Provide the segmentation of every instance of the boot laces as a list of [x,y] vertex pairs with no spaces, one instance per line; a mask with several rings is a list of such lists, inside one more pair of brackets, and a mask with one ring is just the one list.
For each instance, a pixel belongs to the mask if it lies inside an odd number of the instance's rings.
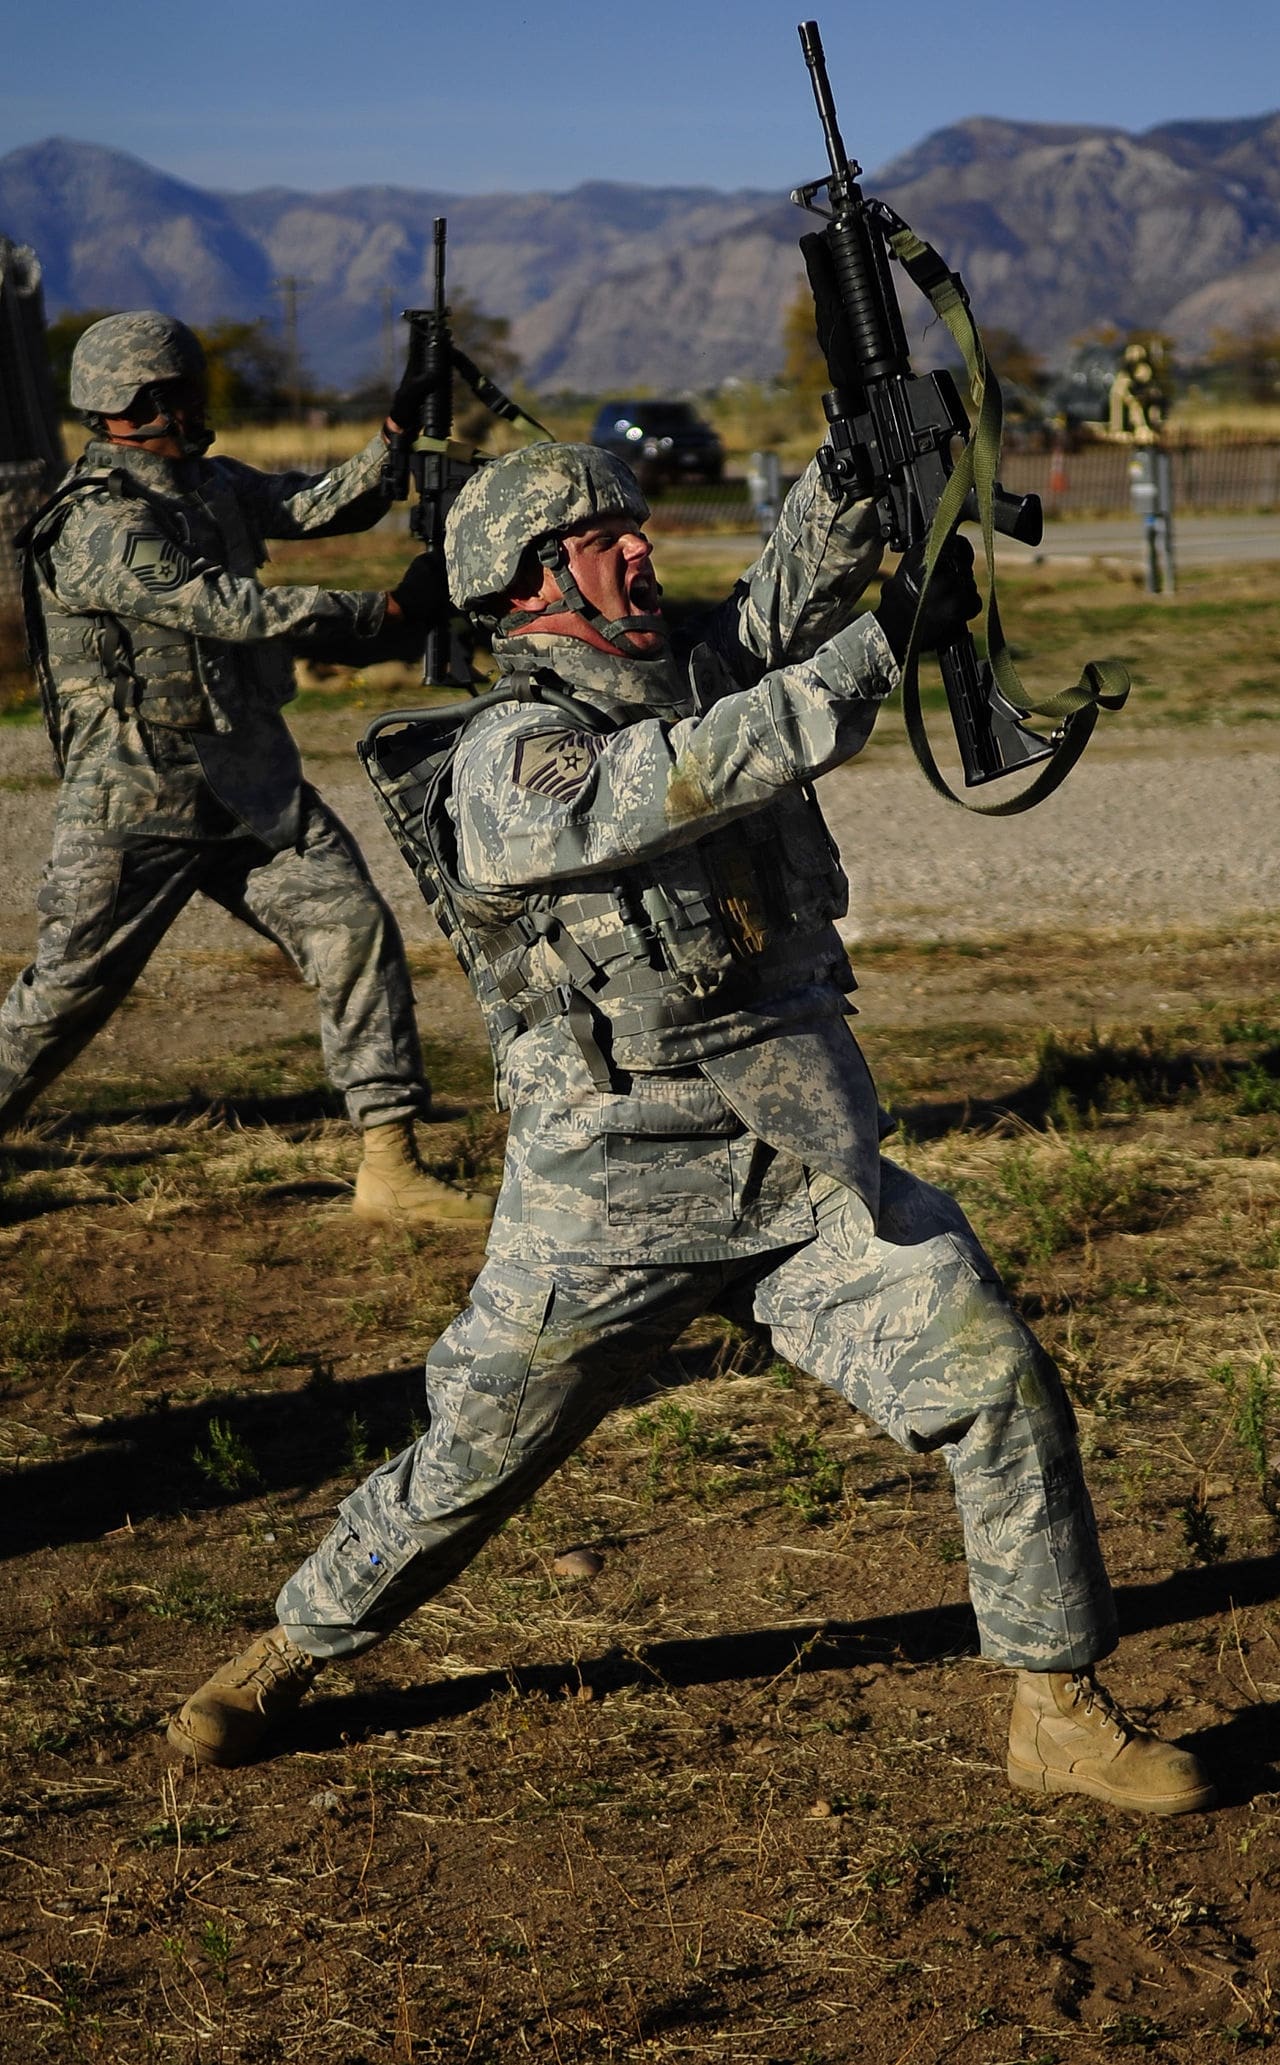
[[1089,1717],[1096,1713],[1113,1728],[1124,1742],[1146,1732],[1132,1720],[1111,1694],[1096,1679],[1091,1672],[1078,1672],[1071,1676],[1073,1703],[1083,1701],[1085,1716]]
[[279,1685],[297,1679],[308,1682],[314,1673],[314,1660],[299,1652],[294,1656],[273,1645],[266,1648],[263,1655],[245,1676],[243,1682],[256,1688],[260,1705],[263,1696]]

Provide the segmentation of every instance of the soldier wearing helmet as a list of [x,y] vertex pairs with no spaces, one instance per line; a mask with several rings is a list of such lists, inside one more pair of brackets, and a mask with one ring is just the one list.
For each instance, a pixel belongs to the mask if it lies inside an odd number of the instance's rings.
[[[413,1125],[430,1108],[399,931],[348,833],[304,778],[282,709],[295,692],[290,642],[326,639],[358,663],[422,632],[444,582],[420,558],[392,594],[261,585],[265,541],[366,529],[386,511],[385,436],[321,477],[264,474],[231,459],[208,459],[204,353],[194,332],[167,314],[142,309],[108,317],[87,328],[73,353],[70,396],[92,431],[87,450],[22,537],[28,624],[61,782],[35,956],[0,1007],[0,1126],[9,1126],[109,1018],[186,902],[199,890],[279,942],[318,990],[327,1067],[365,1141],[354,1205],[365,1217],[485,1219],[488,1203],[435,1180],[419,1163]],[[387,428],[420,428],[426,381],[405,375]]]
[[[880,1152],[884,1116],[846,1017],[854,981],[839,930],[849,888],[810,784],[859,752],[896,677],[919,596],[919,560],[905,560],[871,614],[856,607],[880,554],[872,506],[834,498],[815,465],[789,493],[772,539],[724,604],[687,636],[668,633],[636,483],[618,462],[586,447],[546,445],[501,460],[466,483],[450,513],[445,550],[453,596],[488,622],[510,697],[478,712],[428,793],[423,857],[447,891],[453,936],[482,1007],[511,1128],[485,1268],[466,1308],[428,1353],[428,1431],[343,1501],[337,1525],[280,1592],[277,1626],[199,1688],[170,1724],[169,1741],[201,1762],[236,1764],[295,1706],[326,1662],[367,1649],[449,1581],[703,1312],[729,1307],[768,1329],[778,1350],[914,1451],[942,1450],[954,1478],[983,1653],[1017,1673],[1008,1772],[1021,1787],[1086,1793],[1136,1810],[1170,1814],[1208,1805],[1213,1790],[1192,1756],[1135,1728],[1092,1676],[1115,1639],[1115,1616],[1066,1398],[1055,1366],[1017,1314],[959,1205]],[[979,604],[962,554],[926,602],[925,641],[945,645]]]

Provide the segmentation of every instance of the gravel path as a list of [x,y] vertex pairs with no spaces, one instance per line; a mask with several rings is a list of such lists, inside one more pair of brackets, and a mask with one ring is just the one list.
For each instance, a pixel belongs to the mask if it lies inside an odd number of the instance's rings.
[[[824,779],[820,793],[853,883],[850,938],[974,936],[1080,927],[1152,929],[1262,915],[1280,910],[1280,728],[1254,727],[1134,736],[1124,745],[1094,743],[1061,792],[1021,820],[983,822],[935,799],[900,743],[876,741],[860,761]],[[33,903],[48,842],[54,799],[43,735],[33,728],[0,728],[0,876],[7,890],[0,919],[0,953],[28,954],[34,933]],[[437,937],[412,881],[392,846],[350,747],[361,720],[350,715],[300,721],[311,777],[357,835],[411,942]],[[261,952],[261,942],[213,907],[197,903],[169,936],[174,950]]]

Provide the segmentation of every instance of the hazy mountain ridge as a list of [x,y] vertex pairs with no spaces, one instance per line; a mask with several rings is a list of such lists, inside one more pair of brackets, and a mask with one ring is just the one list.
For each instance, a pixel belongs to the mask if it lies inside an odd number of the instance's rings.
[[[451,286],[512,321],[512,340],[534,384],[590,390],[638,385],[711,386],[728,377],[769,378],[781,366],[783,315],[803,275],[796,243],[806,221],[777,193],[591,182],[564,194],[462,195],[373,184],[313,195],[276,187],[232,195],[203,190],[104,147],[54,139],[0,157],[0,231],[35,245],[44,263],[49,307],[169,305],[197,322],[275,313],[280,303],[272,283],[288,275],[305,282],[300,329],[308,361],[324,380],[351,384],[380,366],[387,309],[421,303],[430,291],[432,218],[449,217]],[[982,321],[1014,330],[1051,359],[1094,324],[1159,324],[1195,350],[1214,326],[1280,318],[1280,112],[1226,121],[1175,121],[1137,136],[1099,125],[1046,125],[980,116],[940,129],[866,179],[963,273]],[[932,321],[907,289],[908,333],[918,342]]]

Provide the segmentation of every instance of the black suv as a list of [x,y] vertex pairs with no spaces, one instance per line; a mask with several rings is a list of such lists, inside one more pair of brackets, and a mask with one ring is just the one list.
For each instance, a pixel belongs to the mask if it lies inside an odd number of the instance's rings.
[[687,403],[669,400],[611,399],[601,404],[590,433],[590,443],[626,460],[646,491],[684,480],[720,481],[723,472],[724,454],[719,436]]

